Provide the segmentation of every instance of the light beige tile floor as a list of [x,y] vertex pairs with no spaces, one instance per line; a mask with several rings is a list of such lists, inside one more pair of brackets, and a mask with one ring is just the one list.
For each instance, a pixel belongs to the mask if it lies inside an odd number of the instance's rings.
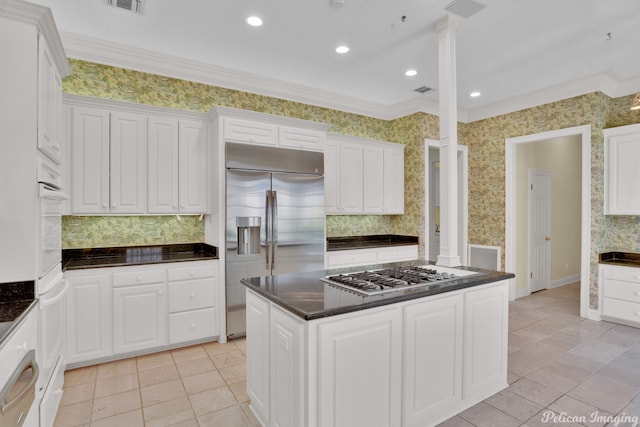
[[[510,387],[441,424],[445,427],[464,427],[615,426],[615,416],[640,420],[640,329],[610,323],[587,320],[579,317],[579,283],[539,292],[510,303],[508,377]],[[55,423],[55,427],[90,426],[126,427],[145,426],[182,426],[251,427],[260,425],[249,411],[246,390],[246,349],[244,340],[236,340],[225,344],[211,343],[72,370],[66,372],[63,400]],[[619,422],[617,426],[630,427],[634,422]]]

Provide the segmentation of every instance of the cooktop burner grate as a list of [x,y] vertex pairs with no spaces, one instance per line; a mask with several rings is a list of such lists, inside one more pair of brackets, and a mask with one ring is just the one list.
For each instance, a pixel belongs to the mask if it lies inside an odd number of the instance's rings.
[[457,275],[450,271],[445,271],[435,266],[407,266],[403,267],[393,268],[327,276],[322,280],[332,285],[357,293],[365,295],[377,295],[415,287],[425,286],[436,286],[442,283],[475,273],[463,271],[460,272],[465,274]]

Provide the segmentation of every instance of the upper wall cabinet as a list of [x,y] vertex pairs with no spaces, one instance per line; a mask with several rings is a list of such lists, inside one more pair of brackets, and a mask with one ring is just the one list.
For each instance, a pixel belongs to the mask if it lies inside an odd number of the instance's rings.
[[217,120],[222,131],[219,137],[226,142],[236,142],[260,145],[268,145],[296,149],[314,151],[323,151],[327,129],[331,126],[326,124],[250,111],[224,107],[215,107],[212,111],[212,116]]
[[62,163],[63,157],[62,124],[62,101],[61,103],[62,89],[61,74],[57,66],[53,55],[45,36],[40,33],[38,41],[39,56],[38,75],[38,148],[45,154],[58,164]]
[[605,144],[605,189],[604,196],[605,204],[604,208],[605,214],[614,215],[640,215],[640,167],[640,125],[636,124],[604,130]]
[[71,160],[72,214],[188,214],[207,213],[208,164],[207,127],[204,115],[145,106],[66,95],[64,100],[69,106],[69,133],[72,147]]
[[404,214],[404,145],[341,135],[331,134],[325,146],[325,205],[327,214]]

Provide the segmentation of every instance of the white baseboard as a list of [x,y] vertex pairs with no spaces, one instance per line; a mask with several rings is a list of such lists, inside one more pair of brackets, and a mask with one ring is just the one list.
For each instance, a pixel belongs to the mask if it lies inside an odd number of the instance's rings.
[[567,276],[562,278],[551,281],[549,288],[549,289],[554,288],[573,283],[580,281],[581,277],[579,273],[575,275]]
[[515,298],[518,299],[524,297],[525,297],[531,294],[529,290],[525,288],[526,289],[516,289],[515,292]]
[[602,320],[600,314],[599,310],[589,309],[587,313],[587,318],[593,320],[599,321]]

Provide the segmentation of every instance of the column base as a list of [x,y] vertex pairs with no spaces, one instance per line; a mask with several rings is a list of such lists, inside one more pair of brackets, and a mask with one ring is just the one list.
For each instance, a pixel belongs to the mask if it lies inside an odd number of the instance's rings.
[[452,256],[438,255],[436,264],[437,266],[450,267],[458,267],[462,266],[461,260],[460,256],[456,255],[457,256]]

